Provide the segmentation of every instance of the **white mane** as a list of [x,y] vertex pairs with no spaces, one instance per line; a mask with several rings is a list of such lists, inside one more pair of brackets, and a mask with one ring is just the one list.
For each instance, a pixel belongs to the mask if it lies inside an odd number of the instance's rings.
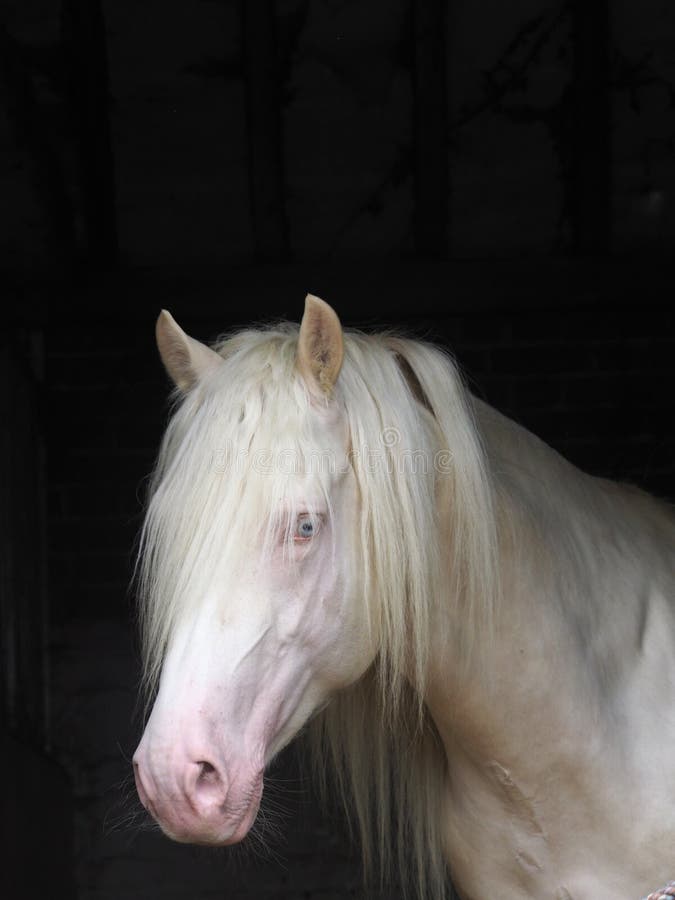
[[[354,523],[366,552],[362,582],[371,622],[382,636],[379,655],[366,677],[334,699],[312,725],[316,763],[322,773],[334,767],[339,789],[359,828],[367,868],[378,860],[385,877],[394,867],[419,898],[444,897],[447,880],[439,826],[445,758],[423,701],[430,637],[431,612],[436,604],[446,604],[454,626],[454,654],[466,663],[476,647],[488,644],[493,606],[498,593],[496,519],[493,484],[473,418],[473,404],[451,359],[434,347],[389,335],[372,336],[345,331],[345,360],[333,395],[346,413],[361,507],[360,521]],[[149,693],[154,691],[171,631],[208,584],[223,584],[223,597],[252,550],[248,535],[270,533],[280,509],[288,509],[293,473],[274,472],[273,478],[251,463],[257,451],[273,455],[289,449],[308,471],[314,450],[307,426],[311,399],[295,367],[298,327],[284,324],[273,328],[240,332],[215,346],[224,362],[178,402],[161,446],[142,534],[138,573],[145,681]],[[327,493],[327,472],[315,471],[319,490]]]

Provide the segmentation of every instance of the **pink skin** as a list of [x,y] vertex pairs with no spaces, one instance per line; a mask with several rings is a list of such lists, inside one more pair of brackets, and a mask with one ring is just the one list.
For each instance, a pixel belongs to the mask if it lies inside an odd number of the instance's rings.
[[[359,678],[373,659],[363,598],[358,596],[352,573],[358,570],[357,547],[350,524],[356,521],[356,486],[353,471],[346,466],[346,441],[340,415],[325,409],[313,411],[324,448],[328,445],[338,464],[330,490],[332,516],[322,515],[319,529],[309,540],[296,533],[291,558],[280,550],[262,565],[250,565],[247,576],[238,581],[237,594],[224,604],[216,585],[202,603],[194,605],[194,618],[184,620],[173,633],[163,667],[158,696],[133,761],[139,799],[169,837],[184,842],[222,845],[241,841],[254,822],[261,799],[265,766],[333,692]],[[310,479],[299,487],[298,500],[315,501]]]

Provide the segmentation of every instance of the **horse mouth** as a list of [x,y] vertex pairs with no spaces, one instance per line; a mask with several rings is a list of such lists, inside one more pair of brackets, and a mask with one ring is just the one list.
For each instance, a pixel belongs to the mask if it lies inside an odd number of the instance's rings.
[[263,787],[262,773],[256,780],[242,800],[237,802],[235,811],[226,808],[215,810],[210,815],[197,815],[194,811],[172,808],[168,815],[163,809],[160,813],[149,803],[146,808],[166,836],[174,842],[213,847],[234,845],[242,841],[251,829],[259,811]]

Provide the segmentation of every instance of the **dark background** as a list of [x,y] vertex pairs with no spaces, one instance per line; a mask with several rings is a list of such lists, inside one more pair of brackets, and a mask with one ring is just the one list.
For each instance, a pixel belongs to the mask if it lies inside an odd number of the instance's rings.
[[152,339],[159,308],[168,307],[187,330],[203,340],[250,321],[300,317],[307,290],[330,300],[348,326],[396,325],[451,347],[475,392],[525,425],[588,471],[630,481],[675,499],[673,260],[675,241],[675,11],[671,0],[567,0],[446,0],[183,0],[9,0],[0,11],[0,256],[1,278],[0,590],[3,897],[97,900],[237,898],[343,898],[360,895],[359,870],[340,821],[322,814],[291,753],[273,771],[264,840],[271,836],[272,859],[261,860],[255,838],[244,851],[208,853],[172,844],[141,822],[129,783],[130,759],[141,727],[135,708],[138,666],[129,578],[145,483],[166,417],[167,384]]

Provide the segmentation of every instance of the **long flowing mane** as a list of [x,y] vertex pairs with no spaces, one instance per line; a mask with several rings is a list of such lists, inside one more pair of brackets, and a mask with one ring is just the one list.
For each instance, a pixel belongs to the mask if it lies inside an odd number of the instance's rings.
[[[453,621],[452,651],[460,665],[468,663],[477,645],[488,645],[493,607],[499,592],[495,500],[490,471],[474,418],[473,403],[451,358],[435,347],[389,334],[373,335],[345,331],[345,359],[333,397],[346,412],[360,504],[359,536],[365,551],[361,580],[371,622],[381,636],[380,652],[366,676],[331,702],[310,725],[313,759],[321,782],[333,777],[360,834],[366,869],[379,869],[384,880],[398,872],[405,890],[421,898],[443,898],[448,890],[440,827],[446,759],[423,703],[433,610],[442,604]],[[245,447],[248,461],[256,448],[276,451],[292,445],[298,457],[308,462],[314,449],[304,426],[311,400],[295,368],[298,327],[286,324],[240,332],[214,345],[225,363],[193,391],[179,398],[161,446],[141,541],[138,576],[146,687],[153,692],[173,626],[186,613],[185,598],[199,596],[199,587],[217,566],[225,579],[242,533],[272,519],[287,493],[283,476],[266,477],[249,465],[232,478],[232,456]],[[222,448],[220,472],[214,462],[215,448]]]

